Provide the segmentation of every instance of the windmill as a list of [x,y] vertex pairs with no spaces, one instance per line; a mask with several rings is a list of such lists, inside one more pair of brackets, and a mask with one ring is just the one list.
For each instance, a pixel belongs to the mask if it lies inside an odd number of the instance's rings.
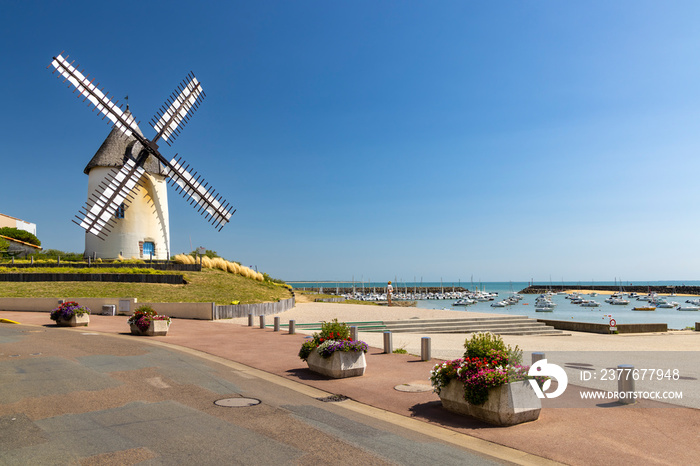
[[[86,230],[86,256],[97,252],[96,238],[108,245],[101,248],[107,258],[115,257],[125,251],[127,256],[135,250],[143,257],[167,258],[170,253],[167,202],[165,179],[220,232],[234,212],[228,203],[177,155],[169,160],[160,153],[158,143],[161,138],[170,146],[199,105],[205,95],[199,82],[192,72],[185,78],[150,122],[157,135],[150,140],[144,136],[129,109],[123,110],[90,79],[60,54],[49,65],[61,77],[91,105],[113,124],[114,128],[103,145],[118,146],[117,153],[122,160],[106,165],[113,167],[104,173],[90,180],[87,202],[73,221]],[[126,222],[128,209],[141,213]],[[89,163],[86,172],[91,168]]]

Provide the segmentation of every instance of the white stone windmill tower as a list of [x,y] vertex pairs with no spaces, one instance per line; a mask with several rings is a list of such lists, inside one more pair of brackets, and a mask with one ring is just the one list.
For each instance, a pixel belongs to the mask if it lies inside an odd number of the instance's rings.
[[169,146],[205,96],[194,74],[189,75],[167,101],[151,123],[157,134],[152,140],[145,138],[130,112],[118,106],[84,75],[59,55],[50,64],[87,100],[114,124],[114,128],[85,169],[85,173],[89,175],[88,199],[75,223],[86,230],[86,255],[111,259],[119,256],[165,259],[170,255],[170,240],[166,180],[171,182],[198,211],[219,230],[227,223],[234,212],[225,201],[179,158],[168,160],[159,153],[157,141],[162,137]]
[[[135,193],[129,205],[119,206],[114,214],[115,218],[110,234],[104,240],[86,231],[85,238],[85,256],[104,258],[130,257],[165,259],[169,257],[170,246],[169,221],[166,174],[165,167],[150,155],[142,166],[145,172],[139,184],[134,187]],[[127,136],[117,128],[113,129],[83,171],[89,176],[88,187],[88,195],[97,191],[102,183],[106,182],[115,168],[120,169],[128,159],[136,159],[142,147],[135,138]],[[128,106],[125,114],[129,115]]]

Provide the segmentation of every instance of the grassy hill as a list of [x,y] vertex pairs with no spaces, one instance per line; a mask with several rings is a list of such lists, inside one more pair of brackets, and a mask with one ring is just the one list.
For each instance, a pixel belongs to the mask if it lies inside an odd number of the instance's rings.
[[[143,302],[214,302],[220,305],[231,304],[232,301],[238,301],[242,304],[265,302],[273,302],[291,297],[290,291],[286,288],[267,281],[259,281],[214,269],[202,269],[201,272],[184,272],[187,285],[179,285],[99,282],[0,282],[0,297],[70,297],[74,298],[87,297],[134,297]],[[55,270],[45,269],[44,272],[54,272]]]

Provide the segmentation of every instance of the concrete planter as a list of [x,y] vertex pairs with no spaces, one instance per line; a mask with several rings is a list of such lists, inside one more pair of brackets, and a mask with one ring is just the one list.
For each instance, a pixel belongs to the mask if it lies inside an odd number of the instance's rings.
[[464,387],[461,381],[452,380],[439,394],[443,407],[448,410],[459,414],[471,416],[488,423],[500,426],[508,426],[536,420],[539,416],[541,409],[541,401],[536,395],[530,384],[527,380],[509,383],[489,390],[488,400],[484,404],[479,406],[468,403],[464,398]]
[[366,367],[366,359],[363,351],[336,351],[328,358],[322,358],[316,350],[312,350],[306,361],[310,370],[329,377],[336,378],[342,378],[360,376],[364,374]]
[[57,326],[64,327],[88,326],[89,322],[89,314],[86,313],[81,315],[75,314],[68,320],[60,319],[56,322]]
[[131,333],[132,335],[145,336],[166,336],[169,329],[170,323],[166,320],[154,320],[150,322],[149,328],[143,331],[134,323],[130,323]]

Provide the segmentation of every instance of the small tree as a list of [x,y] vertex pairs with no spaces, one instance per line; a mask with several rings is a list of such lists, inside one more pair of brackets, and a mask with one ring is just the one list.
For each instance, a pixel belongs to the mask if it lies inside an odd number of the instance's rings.
[[[209,250],[207,249],[204,255],[205,256],[211,259],[213,259],[219,257],[216,251]],[[196,249],[189,254],[196,259],[198,258],[198,254]]]

